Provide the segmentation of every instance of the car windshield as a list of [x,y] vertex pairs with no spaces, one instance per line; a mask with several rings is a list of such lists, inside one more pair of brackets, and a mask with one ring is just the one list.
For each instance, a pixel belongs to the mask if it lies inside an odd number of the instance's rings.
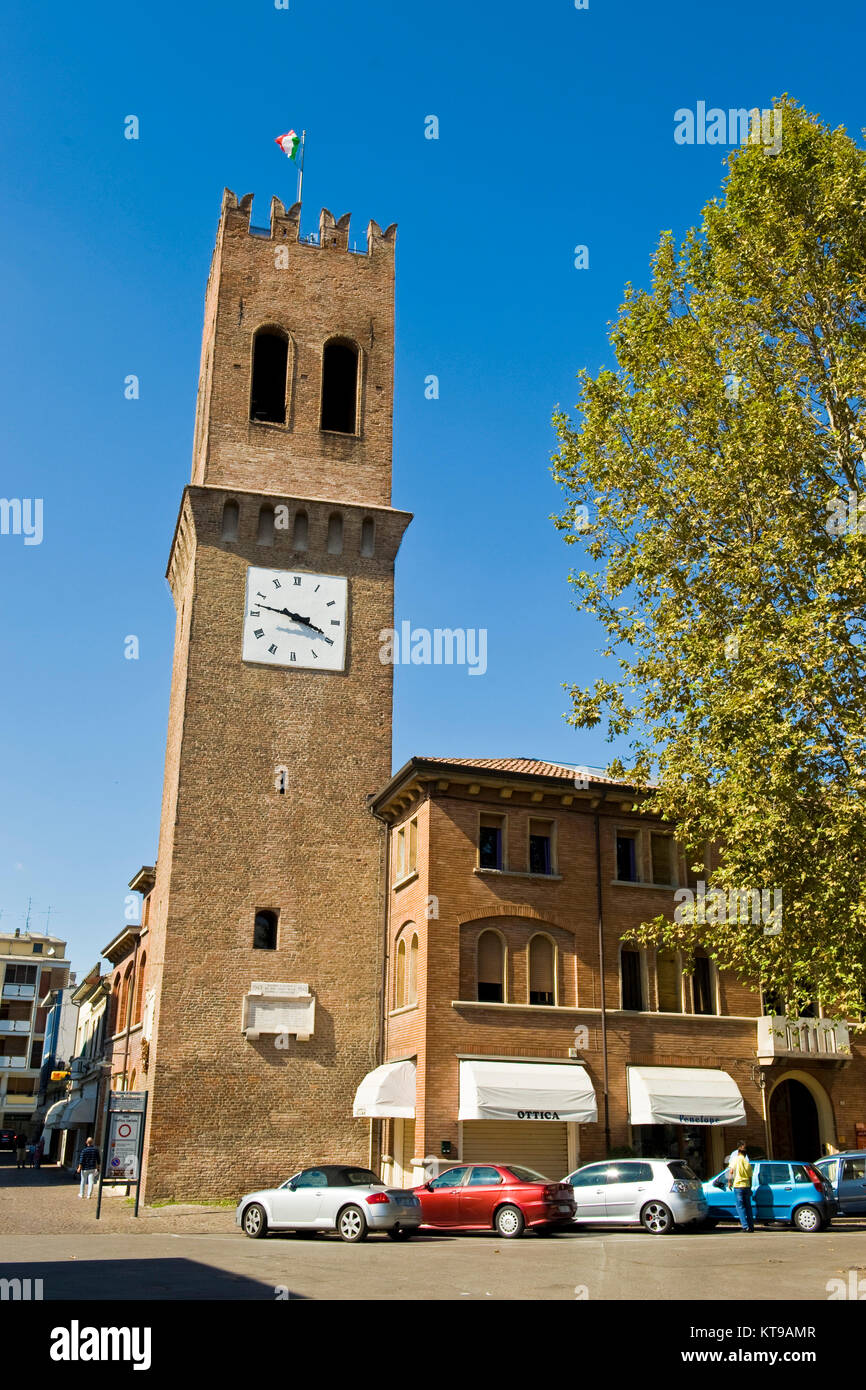
[[693,1181],[697,1180],[696,1175],[689,1165],[684,1160],[669,1160],[667,1164],[669,1170],[673,1177],[678,1180]]
[[530,1168],[521,1166],[509,1165],[507,1171],[520,1181],[534,1183],[536,1182],[547,1183],[551,1180]]

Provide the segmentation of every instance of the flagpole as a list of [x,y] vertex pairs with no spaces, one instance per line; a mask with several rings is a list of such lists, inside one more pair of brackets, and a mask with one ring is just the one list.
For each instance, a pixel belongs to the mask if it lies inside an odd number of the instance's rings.
[[306,131],[302,130],[301,145],[301,156],[298,174],[297,202],[301,203],[302,199],[303,169]]

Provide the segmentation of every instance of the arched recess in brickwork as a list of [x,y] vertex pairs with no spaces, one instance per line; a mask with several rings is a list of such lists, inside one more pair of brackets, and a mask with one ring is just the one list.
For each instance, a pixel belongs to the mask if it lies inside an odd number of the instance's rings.
[[360,353],[357,343],[349,339],[336,337],[327,341],[323,346],[322,367],[321,408],[320,423],[323,431],[355,435],[358,431],[358,412]]
[[238,540],[240,510],[238,502],[233,499],[229,499],[224,503],[221,530],[221,540],[226,541],[234,541]]
[[292,546],[295,551],[307,551],[309,543],[309,528],[308,515],[306,511],[301,510],[294,515],[293,525]]
[[329,554],[341,555],[343,548],[343,519],[341,513],[332,513],[328,518],[327,541],[327,550]]
[[375,553],[375,523],[372,517],[365,517],[362,522],[360,548],[360,553],[362,557],[372,557]]
[[273,545],[275,530],[275,514],[273,505],[263,505],[260,509],[258,521],[257,536],[257,543],[264,545]]
[[289,336],[280,326],[270,324],[259,327],[253,335],[251,357],[251,378],[249,416],[252,422],[283,424],[286,422]]

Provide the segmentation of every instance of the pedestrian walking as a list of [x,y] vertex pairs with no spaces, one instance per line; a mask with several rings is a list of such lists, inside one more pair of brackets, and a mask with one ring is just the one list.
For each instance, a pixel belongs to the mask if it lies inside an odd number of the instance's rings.
[[33,1167],[35,1151],[35,1143],[31,1140],[27,1146],[27,1166]]
[[752,1204],[752,1187],[753,1169],[746,1152],[746,1144],[743,1140],[739,1146],[731,1169],[732,1175],[732,1184],[738,1218],[740,1219],[741,1230],[753,1233],[755,1228]]
[[86,1196],[89,1200],[92,1193],[93,1185],[99,1171],[101,1160],[99,1149],[95,1145],[92,1137],[88,1137],[79,1157],[77,1172],[80,1176],[80,1183],[79,1198],[83,1198],[85,1194],[85,1184],[87,1188]]
[[16,1151],[16,1168],[23,1169],[26,1164],[27,1152],[26,1137],[22,1134],[18,1134],[15,1139]]

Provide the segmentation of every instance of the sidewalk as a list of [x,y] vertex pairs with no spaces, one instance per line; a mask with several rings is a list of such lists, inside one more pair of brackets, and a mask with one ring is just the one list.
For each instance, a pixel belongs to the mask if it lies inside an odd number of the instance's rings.
[[13,1153],[0,1153],[0,1229],[6,1235],[37,1235],[95,1234],[110,1232],[184,1234],[229,1233],[234,1231],[234,1208],[191,1205],[140,1207],[138,1219],[134,1217],[132,1203],[117,1191],[104,1190],[100,1220],[96,1220],[96,1186],[90,1199],[79,1199],[79,1179],[53,1163],[37,1169],[16,1169]]

